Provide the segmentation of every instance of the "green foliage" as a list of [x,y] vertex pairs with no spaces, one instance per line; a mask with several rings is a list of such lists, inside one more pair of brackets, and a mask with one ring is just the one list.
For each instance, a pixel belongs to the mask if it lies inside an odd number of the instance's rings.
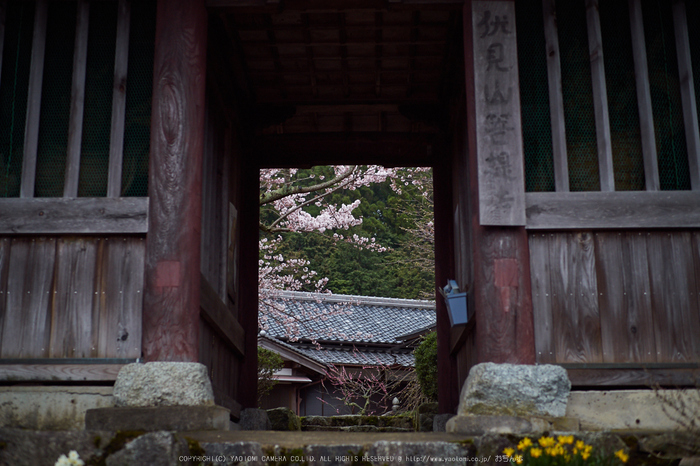
[[[328,196],[328,201],[337,205],[350,204],[360,198],[362,202],[354,212],[355,217],[362,217],[363,224],[346,230],[319,232],[294,232],[280,233],[284,240],[277,251],[287,259],[307,259],[310,263],[309,268],[318,272],[318,277],[329,277],[326,288],[337,294],[344,294],[411,299],[432,299],[435,289],[432,244],[428,245],[429,252],[427,260],[418,260],[416,251],[411,242],[411,229],[416,228],[416,223],[427,218],[432,222],[432,205],[426,205],[420,193],[411,186],[403,187],[401,194],[396,193],[387,182],[368,185],[354,190],[340,190]],[[378,243],[390,249],[384,253],[359,248],[342,240],[334,242],[333,233],[341,234],[346,238],[356,234],[363,237],[374,237]],[[307,170],[299,170],[301,179],[308,179],[306,172],[317,180],[322,175],[329,177],[333,174],[330,167],[315,167]],[[261,220],[269,224],[274,218],[269,206],[261,206]],[[313,216],[320,210],[316,205],[311,204],[303,208]],[[313,285],[303,291],[314,292]],[[417,211],[425,218],[418,219]],[[431,173],[424,175],[430,177]]]
[[269,393],[277,382],[276,380],[272,378],[273,374],[279,370],[284,366],[284,362],[280,355],[270,350],[258,346],[257,350],[258,356],[258,382],[257,386],[258,404],[264,396]]
[[424,395],[431,401],[437,401],[438,391],[437,354],[437,332],[429,333],[414,352],[415,358],[415,368],[420,385]]

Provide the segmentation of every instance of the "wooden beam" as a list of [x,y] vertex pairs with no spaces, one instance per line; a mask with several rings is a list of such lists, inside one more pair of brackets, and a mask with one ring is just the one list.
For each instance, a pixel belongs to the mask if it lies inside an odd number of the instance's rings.
[[148,198],[131,197],[118,199],[98,198],[64,198],[0,199],[0,234],[107,234],[111,233],[140,234],[148,232]]
[[80,0],[78,4],[76,27],[71,98],[71,106],[68,139],[66,168],[64,188],[64,197],[77,197],[78,193],[81,147],[84,110],[85,85],[87,54],[89,17],[89,0]]
[[37,0],[35,14],[28,92],[24,144],[23,164],[20,191],[20,197],[29,198],[34,196],[35,185],[41,101],[46,33],[47,9],[47,0]]
[[200,303],[201,315],[224,339],[227,343],[237,351],[242,357],[245,353],[244,341],[245,343],[245,332],[242,327],[232,315],[224,303],[211,285],[203,275],[201,275],[200,284]]
[[204,128],[207,13],[204,0],[158,0],[157,8],[149,169],[149,232],[147,236],[143,323],[143,353],[146,361],[199,361],[199,325],[202,168]]
[[643,228],[700,228],[700,193],[693,191],[622,191],[618,192],[573,192],[562,195],[558,193],[526,193],[527,229],[592,229]]
[[660,187],[657,152],[649,78],[643,19],[641,5],[641,0],[629,0],[629,8],[636,86],[644,167],[646,190],[651,191],[658,191]]
[[672,7],[673,13],[675,37],[678,60],[680,87],[688,157],[691,185],[691,189],[695,191],[700,190],[700,130],[698,124],[698,118],[692,65],[691,60],[685,2],[684,0],[675,0]]
[[[479,88],[475,79],[477,61],[474,56],[478,49],[473,43],[485,27],[476,28],[484,18],[483,13],[477,18],[472,18],[474,4],[507,5],[513,9],[513,2],[480,2],[476,0],[468,0],[464,7],[464,37],[467,134],[467,148],[465,155],[469,169],[469,188],[472,234],[474,282],[472,286],[475,315],[477,362],[535,364],[534,326],[531,293],[529,255],[526,230],[522,227],[487,227],[479,222],[480,196],[479,178],[481,174],[477,158],[470,155],[477,153],[477,130],[479,122],[478,100],[483,98],[484,87]],[[504,99],[508,94],[509,88],[503,84],[500,90]],[[489,95],[493,98],[495,90],[492,85]],[[516,100],[516,86],[511,97]],[[511,13],[507,13],[508,18],[515,18]],[[509,21],[508,26],[515,22]]]
[[552,135],[553,160],[555,183],[555,191],[560,192],[569,192],[569,179],[565,124],[561,72],[560,57],[555,0],[543,0],[543,8],[547,63],[549,90],[550,116]]
[[696,387],[700,380],[700,370],[696,369],[680,368],[676,369],[672,368],[660,369],[639,368],[579,369],[566,367],[569,378],[573,387],[610,386],[614,387],[627,386],[635,386],[648,387],[656,385],[678,387]]
[[[472,61],[466,65],[472,67],[476,98],[476,152],[478,175],[479,223],[486,226],[525,226],[525,184],[520,99],[514,1],[472,1],[471,45],[473,52]],[[510,19],[507,21],[496,21],[496,17]]]
[[604,66],[602,36],[598,6],[598,0],[586,0],[586,9],[593,95],[598,154],[599,171],[601,191],[615,191],[615,186],[608,105]]
[[107,197],[119,197],[121,194],[123,150],[125,123],[126,94],[128,59],[130,19],[130,0],[119,0],[118,7],[117,30],[114,72],[111,128],[110,141]]
[[[352,7],[365,9],[370,8],[384,9],[388,6],[395,8],[403,6],[407,7],[420,6],[451,10],[460,9],[466,1],[464,0],[357,0],[352,3]],[[207,0],[207,8],[212,9],[221,8],[234,10],[242,8],[248,9],[253,8],[265,11],[274,10],[278,9],[279,0]],[[343,7],[347,8],[347,4],[341,1],[335,0],[331,2],[327,0],[304,0],[300,6],[307,10],[320,9],[336,10]],[[286,4],[290,2],[285,2],[286,7],[293,8]],[[298,5],[301,2],[292,2]]]
[[298,134],[259,136],[252,143],[252,150],[259,167],[292,167],[335,164],[369,164],[380,163],[386,166],[431,166],[434,162],[434,154],[442,154],[443,146],[438,136],[433,134],[395,134],[385,133],[346,133]]
[[241,273],[245,271],[257,270],[258,264],[259,232],[257,228],[248,228],[248,226],[257,225],[259,221],[259,167],[255,162],[255,153],[245,151],[239,147],[236,156],[239,165],[240,181],[237,194],[239,210],[238,214],[239,252],[237,278],[238,301],[237,299],[238,319],[245,332],[245,355],[242,359],[238,374],[237,401],[245,408],[257,407],[257,392],[256,385],[249,382],[256,379],[258,365],[257,354],[258,310],[258,278],[256,273]]
[[11,382],[19,380],[23,382],[57,381],[68,382],[88,382],[111,381],[116,380],[119,371],[123,366],[123,364],[12,364],[10,365],[0,365],[0,381],[7,382]]
[[[455,272],[454,229],[452,186],[451,157],[444,156],[437,159],[433,169],[435,240],[435,283],[436,289],[444,287],[448,280],[456,278]],[[459,402],[459,389],[464,380],[458,380],[458,373],[455,359],[451,353],[451,329],[449,316],[445,301],[440,295],[435,303],[436,309],[437,353],[438,354],[437,367],[439,375],[438,394],[439,412],[454,412]],[[466,157],[466,148],[462,153],[454,154],[453,157]]]

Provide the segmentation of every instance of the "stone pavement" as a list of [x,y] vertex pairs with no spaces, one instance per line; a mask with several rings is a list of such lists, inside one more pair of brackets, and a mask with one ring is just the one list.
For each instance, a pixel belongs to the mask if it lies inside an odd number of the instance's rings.
[[[330,466],[371,465],[406,466],[459,464],[463,465],[476,463],[498,465],[504,463],[503,450],[507,447],[515,447],[523,436],[508,434],[490,434],[473,437],[452,433],[362,433],[243,431],[147,432],[65,431],[55,432],[0,428],[0,465],[12,465],[53,466],[60,455],[76,450],[85,463],[110,466],[143,465],[161,466],[182,465],[289,465]],[[669,433],[612,433],[578,432],[574,436],[594,446],[594,450],[610,454],[621,449],[630,455],[629,465],[640,464],[666,465],[677,464],[682,459],[681,465],[691,464],[689,457],[700,457],[700,440]]]

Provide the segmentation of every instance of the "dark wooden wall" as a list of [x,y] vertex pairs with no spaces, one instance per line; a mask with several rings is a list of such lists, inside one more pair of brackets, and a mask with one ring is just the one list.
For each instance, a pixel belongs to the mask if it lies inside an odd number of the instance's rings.
[[233,136],[234,132],[228,119],[216,99],[209,98],[206,111],[203,161],[202,216],[200,308],[199,335],[199,361],[207,366],[217,403],[230,409],[234,418],[238,417],[241,406],[238,400],[238,386],[241,362],[244,351],[245,332],[238,322],[237,276],[238,264],[237,258],[240,238],[238,216],[240,205],[240,161]]
[[142,236],[36,236],[28,237],[0,237],[0,358],[40,359],[47,358],[139,358],[141,354],[141,329],[145,241]]
[[[530,232],[529,238],[532,288],[535,317],[536,354],[538,363],[561,363],[572,369],[579,367],[604,368],[595,364],[605,363],[612,369],[623,369],[635,363],[640,368],[662,369],[683,368],[682,363],[700,363],[700,232],[696,230],[638,231],[621,231]],[[617,384],[626,382],[617,373]],[[636,383],[637,379],[625,383]]]

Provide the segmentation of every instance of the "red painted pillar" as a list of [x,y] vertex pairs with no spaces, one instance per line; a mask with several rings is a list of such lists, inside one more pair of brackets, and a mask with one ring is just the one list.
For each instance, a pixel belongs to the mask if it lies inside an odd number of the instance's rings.
[[474,279],[473,289],[475,302],[477,359],[482,362],[535,364],[534,328],[531,291],[528,239],[525,228],[521,226],[481,226],[479,212],[477,149],[477,117],[476,92],[474,84],[474,71],[472,17],[472,0],[466,0],[463,12],[468,151],[468,163],[470,175],[470,197],[472,216]]
[[157,8],[150,148],[149,183],[149,230],[147,235],[143,325],[143,354],[147,361],[198,361],[202,167],[207,26],[207,14],[204,0],[159,0]]

